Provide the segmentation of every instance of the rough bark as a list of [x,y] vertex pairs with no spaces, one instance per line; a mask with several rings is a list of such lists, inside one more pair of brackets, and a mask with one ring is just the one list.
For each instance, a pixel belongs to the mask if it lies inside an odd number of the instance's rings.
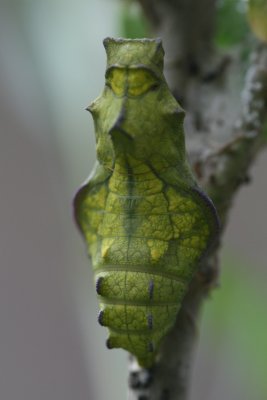
[[185,125],[188,156],[200,184],[213,200],[221,220],[221,231],[216,244],[206,259],[201,264],[198,272],[185,299],[174,328],[168,335],[162,345],[157,364],[150,370],[141,369],[131,356],[129,367],[129,385],[128,400],[187,400],[192,357],[196,340],[196,326],[203,301],[211,289],[217,284],[219,271],[218,254],[220,241],[231,206],[233,197],[240,186],[248,182],[248,175],[251,164],[264,145],[263,131],[267,113],[267,46],[255,42],[250,62],[243,77],[241,72],[244,68],[239,52],[217,55],[213,47],[213,42],[216,8],[214,0],[138,0],[151,24],[154,35],[162,37],[166,54],[165,75],[174,94],[185,109],[187,114]]

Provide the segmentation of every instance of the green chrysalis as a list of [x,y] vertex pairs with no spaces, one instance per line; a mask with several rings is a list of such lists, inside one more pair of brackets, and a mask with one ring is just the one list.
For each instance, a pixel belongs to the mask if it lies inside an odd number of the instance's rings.
[[211,243],[218,229],[218,221],[213,204],[199,189],[191,173],[185,157],[185,151],[183,127],[184,112],[172,95],[163,76],[163,51],[161,39],[116,39],[106,38],[104,44],[107,54],[106,84],[102,94],[87,108],[93,115],[96,136],[97,164],[89,179],[78,192],[75,198],[75,217],[88,246],[88,250],[93,266],[97,292],[100,304],[99,323],[108,328],[110,333],[107,343],[108,348],[123,348],[136,356],[141,366],[150,367],[154,363],[161,340],[172,327],[191,280],[197,270],[198,262]]

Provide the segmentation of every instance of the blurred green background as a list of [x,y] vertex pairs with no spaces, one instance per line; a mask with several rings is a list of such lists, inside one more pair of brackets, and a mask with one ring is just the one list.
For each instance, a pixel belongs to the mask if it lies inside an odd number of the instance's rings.
[[[108,351],[105,346],[106,331],[97,324],[98,308],[92,276],[84,246],[72,219],[71,203],[74,192],[91,170],[95,157],[93,126],[90,116],[84,109],[101,91],[104,83],[105,57],[102,41],[105,36],[123,36],[132,37],[149,35],[149,29],[136,3],[116,0],[63,0],[2,0],[0,16],[0,103],[1,107],[0,158],[1,193],[0,198],[0,253],[1,257],[0,280],[0,301],[1,319],[0,342],[0,398],[7,400],[85,400],[124,400],[127,384],[127,355],[122,351]],[[223,244],[220,287],[213,291],[203,310],[192,380],[191,399],[206,400],[265,400],[267,396],[267,320],[266,259],[267,191],[266,178],[267,154],[263,151],[251,171],[252,183],[242,189],[236,198]],[[242,43],[245,58],[251,40],[244,12],[244,1],[225,0],[218,2],[219,9],[216,42],[219,47],[233,51]]]

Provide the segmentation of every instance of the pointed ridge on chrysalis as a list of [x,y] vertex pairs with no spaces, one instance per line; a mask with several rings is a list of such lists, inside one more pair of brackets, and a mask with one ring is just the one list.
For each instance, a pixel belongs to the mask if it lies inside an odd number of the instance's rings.
[[90,112],[93,116],[97,114],[97,111],[96,102],[94,101],[90,103],[85,109],[85,110]]

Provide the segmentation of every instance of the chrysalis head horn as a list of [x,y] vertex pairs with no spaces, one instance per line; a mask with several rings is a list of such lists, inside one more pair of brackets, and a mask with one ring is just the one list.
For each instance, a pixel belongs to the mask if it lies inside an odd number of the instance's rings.
[[118,38],[118,39],[106,37],[103,42],[107,55],[107,67],[114,65],[123,67],[144,65],[154,71],[161,75],[163,71],[163,67],[164,51],[162,45],[162,41],[160,38],[150,39],[146,38],[142,39],[126,39]]

